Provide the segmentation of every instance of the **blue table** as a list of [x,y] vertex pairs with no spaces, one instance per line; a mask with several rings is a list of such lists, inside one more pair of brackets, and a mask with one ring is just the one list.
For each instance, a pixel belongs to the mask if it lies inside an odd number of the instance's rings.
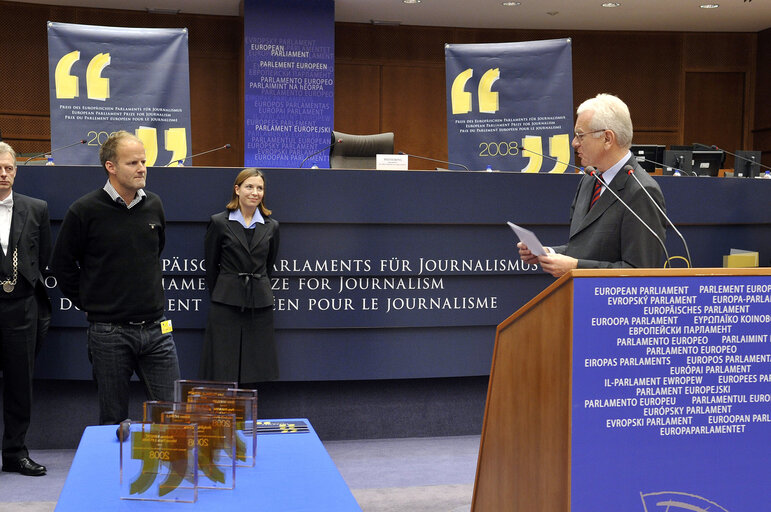
[[144,502],[121,500],[119,481],[119,447],[114,426],[88,426],[83,435],[56,507],[57,512],[96,510],[125,511],[206,511],[227,512],[239,510],[297,512],[330,512],[361,511],[345,482],[307,419],[271,421],[303,421],[310,427],[307,433],[258,434],[256,463],[254,468],[237,468],[235,490],[199,490],[197,503]]

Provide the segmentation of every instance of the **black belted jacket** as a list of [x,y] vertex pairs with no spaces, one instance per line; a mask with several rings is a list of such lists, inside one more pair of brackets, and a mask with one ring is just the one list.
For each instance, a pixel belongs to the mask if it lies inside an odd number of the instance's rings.
[[240,223],[228,219],[230,211],[226,210],[211,217],[205,237],[205,251],[206,279],[211,301],[244,308],[261,308],[274,305],[270,277],[279,247],[279,222],[269,217],[265,217],[265,224],[256,224],[252,238],[248,239]]

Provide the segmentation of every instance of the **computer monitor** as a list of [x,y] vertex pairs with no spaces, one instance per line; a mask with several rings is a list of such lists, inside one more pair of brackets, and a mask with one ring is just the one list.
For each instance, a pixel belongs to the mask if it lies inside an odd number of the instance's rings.
[[736,157],[734,159],[734,177],[757,177],[760,173],[760,168],[759,164],[761,159],[761,151],[737,150],[735,152]]
[[692,157],[693,152],[690,148],[686,150],[665,150],[664,153],[663,162],[665,166],[662,172],[666,175],[672,175],[677,168],[684,175],[691,175]]
[[724,159],[724,152],[721,150],[694,150],[692,153],[692,171],[701,176],[711,176],[716,177]]
[[630,150],[641,167],[649,173],[653,173],[656,167],[659,167],[663,162],[663,154],[665,149],[665,145],[655,145],[635,144],[631,146]]

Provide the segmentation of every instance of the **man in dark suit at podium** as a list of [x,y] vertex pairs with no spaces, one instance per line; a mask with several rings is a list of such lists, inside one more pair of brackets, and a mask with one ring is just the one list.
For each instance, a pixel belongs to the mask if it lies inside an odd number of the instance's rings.
[[46,474],[46,468],[30,459],[25,441],[31,415],[34,361],[39,339],[47,330],[51,309],[42,280],[42,272],[49,260],[51,249],[49,214],[46,202],[16,193],[12,189],[17,170],[15,151],[6,143],[0,142],[0,246],[0,367],[3,373],[3,407],[4,427],[2,445],[2,471],[20,473],[26,476],[41,476]]
[[635,179],[627,173],[631,170],[658,205],[665,211],[663,195],[657,183],[639,165],[630,151],[633,132],[632,123],[628,108],[624,102],[614,95],[600,94],[578,106],[572,145],[585,167],[594,167],[602,180],[613,191],[657,234],[661,241],[657,240],[645,225],[592,176],[586,175],[581,179],[571,207],[570,235],[567,244],[546,249],[548,254],[535,256],[526,245],[520,242],[518,246],[521,259],[527,263],[540,264],[543,270],[557,278],[574,268],[651,268],[662,267],[664,260],[665,220]]

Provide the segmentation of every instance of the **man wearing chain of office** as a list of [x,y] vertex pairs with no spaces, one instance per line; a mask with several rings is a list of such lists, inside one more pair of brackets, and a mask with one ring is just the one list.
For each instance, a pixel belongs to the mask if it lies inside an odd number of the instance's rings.
[[0,142],[0,365],[3,373],[3,410],[4,426],[2,444],[2,471],[19,473],[26,476],[43,476],[47,468],[31,460],[26,445],[26,435],[30,424],[34,362],[36,349],[50,322],[51,308],[43,283],[42,273],[49,260],[51,249],[50,226],[48,208],[45,201],[15,193],[12,189],[17,170],[15,150],[5,142]]

